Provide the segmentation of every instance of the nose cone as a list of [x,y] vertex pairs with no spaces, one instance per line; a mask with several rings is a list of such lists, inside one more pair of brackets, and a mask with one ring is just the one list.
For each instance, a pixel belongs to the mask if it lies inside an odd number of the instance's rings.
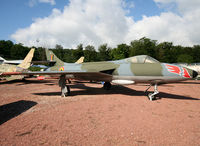
[[187,78],[193,78],[197,77],[198,73],[194,70],[187,68],[183,68],[183,76]]
[[198,74],[197,72],[193,70],[192,77],[195,78],[199,75]]
[[183,73],[182,76],[186,78],[193,78],[197,77],[198,73],[194,70],[184,67],[183,69]]

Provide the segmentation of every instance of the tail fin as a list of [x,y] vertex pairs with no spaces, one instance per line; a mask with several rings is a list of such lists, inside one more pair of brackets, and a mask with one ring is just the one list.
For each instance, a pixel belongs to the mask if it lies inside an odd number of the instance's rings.
[[28,69],[30,67],[32,59],[34,54],[35,48],[32,48],[29,52],[25,58],[22,62],[21,64],[17,65],[19,67],[24,69]]
[[81,57],[74,63],[79,64],[80,64],[84,62],[84,57],[83,56]]
[[64,64],[64,62],[59,59],[53,52],[47,49],[45,49],[46,55],[47,60],[50,61],[55,61],[55,63],[56,61],[55,66],[63,66]]

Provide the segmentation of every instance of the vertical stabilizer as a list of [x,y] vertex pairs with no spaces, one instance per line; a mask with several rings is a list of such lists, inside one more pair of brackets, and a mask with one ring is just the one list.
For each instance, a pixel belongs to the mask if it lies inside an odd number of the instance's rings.
[[81,57],[74,63],[79,64],[80,64],[84,62],[84,57],[83,56]]
[[19,67],[24,69],[28,69],[30,67],[32,59],[34,54],[35,48],[32,48],[29,52],[25,58],[22,62],[21,64],[17,65]]
[[50,61],[55,61],[55,63],[56,61],[55,66],[63,66],[64,64],[64,62],[59,59],[53,52],[54,51],[51,51],[47,49],[45,49],[46,55],[47,60]]

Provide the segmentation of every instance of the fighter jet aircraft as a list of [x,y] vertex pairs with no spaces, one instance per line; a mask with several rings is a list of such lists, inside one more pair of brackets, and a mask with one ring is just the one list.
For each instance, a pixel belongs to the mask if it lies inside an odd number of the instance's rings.
[[56,75],[54,74],[60,75],[59,84],[61,88],[62,96],[64,96],[69,93],[70,93],[70,89],[68,85],[66,87],[66,79],[71,78],[86,80],[101,81],[105,82],[104,85],[104,89],[111,89],[111,83],[122,84],[147,83],[151,84],[146,91],[153,85],[154,87],[154,92],[148,94],[149,100],[153,100],[155,95],[159,93],[157,89],[157,86],[162,83],[166,83],[182,81],[187,80],[193,78],[197,76],[197,72],[193,70],[177,65],[165,63],[161,63],[150,57],[145,55],[132,57],[120,60],[113,61],[91,62],[84,63],[80,64],[72,63],[65,63],[55,56],[55,55],[52,51],[46,50],[46,55],[47,53],[48,58],[53,58],[53,60],[56,60],[56,64],[45,71],[41,72],[19,72],[18,74],[44,75],[48,74],[49,75]]
[[15,74],[15,72],[21,72],[25,71],[30,67],[34,52],[35,49],[33,47],[29,52],[25,58],[22,62],[22,63],[18,65],[14,65],[3,63],[5,64],[0,64],[0,75],[2,74],[7,77],[4,79],[8,80],[21,79],[25,77],[23,75],[11,76]]

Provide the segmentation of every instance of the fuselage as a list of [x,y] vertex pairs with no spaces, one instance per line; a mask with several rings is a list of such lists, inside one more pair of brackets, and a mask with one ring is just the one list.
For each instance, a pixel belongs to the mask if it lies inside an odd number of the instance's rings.
[[[163,83],[180,81],[190,79],[196,76],[196,72],[192,70],[185,67],[180,67],[182,66],[172,64],[156,62],[154,63],[135,63],[124,59],[122,60],[113,61],[91,62],[79,64],[69,63],[63,63],[62,65],[47,69],[50,71],[58,71],[79,72],[100,72],[112,75],[111,81],[114,80],[130,80],[135,82],[136,83],[142,82],[143,83],[156,82]],[[97,80],[102,80],[103,82],[103,79],[99,79]],[[89,77],[88,80],[90,80]]]
[[1,64],[0,67],[0,72],[16,72],[16,67],[18,66],[14,65],[6,64]]

